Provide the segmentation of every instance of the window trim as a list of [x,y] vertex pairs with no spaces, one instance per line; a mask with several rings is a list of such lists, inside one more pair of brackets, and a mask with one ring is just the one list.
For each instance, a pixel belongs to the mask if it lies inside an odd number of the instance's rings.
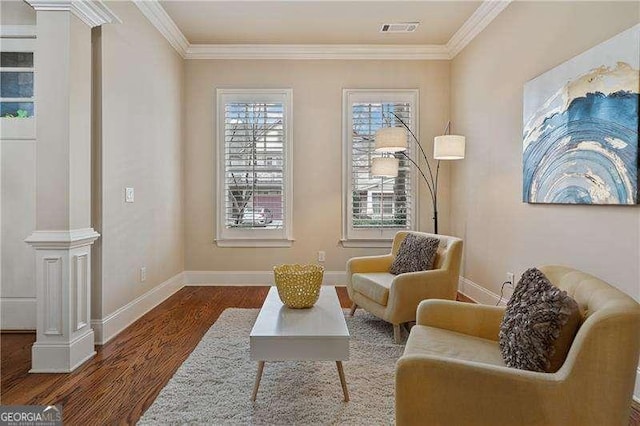
[[[292,235],[293,223],[293,90],[289,88],[281,89],[239,89],[217,88],[215,101],[216,107],[216,128],[214,140],[216,157],[214,160],[217,170],[213,177],[218,181],[214,185],[214,198],[217,202],[215,218],[216,236],[214,242],[220,247],[291,247],[294,240]],[[283,191],[284,199],[283,216],[283,228],[279,230],[271,229],[228,229],[225,225],[225,212],[226,208],[224,151],[225,113],[225,103],[241,101],[254,102],[274,102],[272,101],[284,102],[284,129],[285,135],[283,176],[284,180]]]
[[392,102],[396,101],[408,102],[412,103],[412,129],[417,136],[419,132],[419,89],[343,89],[342,120],[342,157],[343,161],[342,168],[342,235],[340,241],[343,247],[356,247],[387,248],[391,247],[395,233],[401,230],[416,230],[419,218],[419,191],[416,171],[414,167],[410,167],[410,176],[413,200],[411,208],[411,219],[410,228],[388,228],[368,231],[362,230],[355,230],[352,225],[351,183],[352,175],[352,151],[351,140],[353,124],[351,105],[355,102]]

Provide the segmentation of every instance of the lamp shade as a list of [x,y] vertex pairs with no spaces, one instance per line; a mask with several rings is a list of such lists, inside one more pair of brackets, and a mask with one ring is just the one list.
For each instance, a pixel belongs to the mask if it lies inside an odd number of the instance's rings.
[[437,160],[454,160],[463,159],[465,156],[465,137],[458,135],[442,135],[434,138],[434,158]]
[[407,150],[407,135],[405,129],[400,127],[385,127],[378,130],[375,135],[375,152],[384,152],[391,153],[403,151]]
[[377,157],[372,159],[371,170],[370,172],[372,176],[389,177],[395,177],[398,175],[399,161],[397,158],[391,157]]

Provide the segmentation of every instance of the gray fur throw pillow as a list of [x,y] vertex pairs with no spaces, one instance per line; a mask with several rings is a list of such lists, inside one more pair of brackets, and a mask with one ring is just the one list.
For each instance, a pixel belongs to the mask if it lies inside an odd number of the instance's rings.
[[390,274],[400,274],[404,273],[429,270],[433,269],[436,255],[440,240],[432,237],[427,237],[410,233],[405,237],[400,246],[397,254],[390,268]]
[[555,372],[562,366],[581,322],[581,316],[577,302],[565,292],[552,285],[545,275],[536,268],[531,268],[524,273],[518,283],[512,296],[507,305],[499,334],[499,343],[505,363],[508,367],[540,372]]

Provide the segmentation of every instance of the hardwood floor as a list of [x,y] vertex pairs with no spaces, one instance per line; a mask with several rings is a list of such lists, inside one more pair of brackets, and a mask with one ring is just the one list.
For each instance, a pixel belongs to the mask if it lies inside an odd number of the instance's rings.
[[[31,358],[31,346],[35,339],[35,334],[3,333],[0,337],[1,361],[0,404],[62,404],[64,424],[72,425],[135,424],[142,414],[153,402],[160,391],[199,342],[204,334],[217,319],[224,309],[232,307],[245,308],[260,308],[267,293],[269,287],[185,287],[137,321],[104,346],[98,347],[96,356],[71,374],[28,374]],[[350,301],[344,288],[337,288],[342,307],[350,307]],[[633,410],[629,425],[640,426],[640,411]]]
[[631,415],[630,420],[630,426],[640,426],[640,403],[636,403],[634,400],[632,403]]
[[[31,358],[31,346],[35,340],[35,334],[1,334],[1,362],[0,403],[5,404],[62,404],[64,425],[135,424],[145,410],[149,407],[177,369],[181,365],[225,308],[231,307],[246,308],[258,308],[262,306],[269,287],[185,287],[137,321],[105,345],[98,348],[96,356],[71,374],[28,374]],[[349,307],[350,303],[345,288],[337,288],[342,307]]]

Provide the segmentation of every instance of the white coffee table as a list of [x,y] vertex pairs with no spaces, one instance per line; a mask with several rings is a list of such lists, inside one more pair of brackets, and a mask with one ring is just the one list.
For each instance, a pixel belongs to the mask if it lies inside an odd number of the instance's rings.
[[335,288],[331,286],[322,286],[318,302],[310,309],[291,309],[284,306],[278,295],[276,287],[271,287],[250,334],[250,359],[259,363],[252,399],[256,399],[265,362],[293,360],[306,361],[335,361],[342,386],[345,403],[349,398],[342,362],[349,359],[349,333],[344,316]]

